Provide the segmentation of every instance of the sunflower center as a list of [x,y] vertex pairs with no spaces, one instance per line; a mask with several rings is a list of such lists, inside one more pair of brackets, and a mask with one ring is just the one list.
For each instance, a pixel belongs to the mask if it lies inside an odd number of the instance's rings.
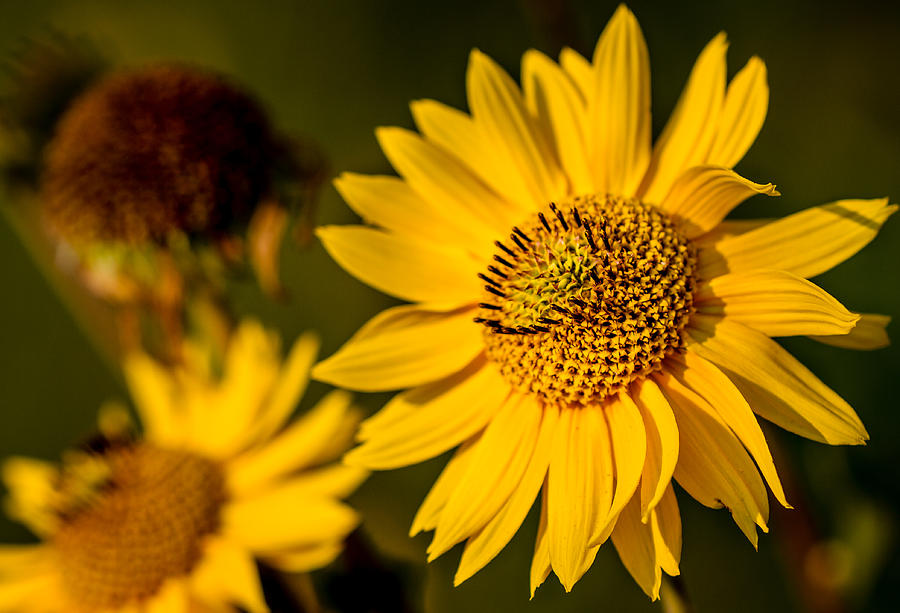
[[68,597],[81,608],[88,610],[104,610],[142,601],[156,593],[166,579],[188,573],[201,556],[202,538],[217,529],[220,519],[220,509],[225,499],[224,479],[221,469],[212,461],[187,452],[165,449],[143,443],[110,449],[95,464],[103,469],[91,471],[97,476],[89,486],[81,475],[77,488],[68,483],[72,499],[79,498],[77,508],[73,503],[62,515],[61,527],[55,536],[54,544],[58,553],[63,585]]
[[486,274],[479,275],[487,284],[477,321],[483,324],[488,357],[497,363],[503,375],[518,390],[537,394],[545,401],[560,404],[583,405],[597,403],[660,368],[662,360],[683,345],[681,332],[691,314],[696,250],[662,211],[636,200],[611,196],[589,195],[558,206],[554,203],[513,231],[508,242],[497,242],[498,251]]

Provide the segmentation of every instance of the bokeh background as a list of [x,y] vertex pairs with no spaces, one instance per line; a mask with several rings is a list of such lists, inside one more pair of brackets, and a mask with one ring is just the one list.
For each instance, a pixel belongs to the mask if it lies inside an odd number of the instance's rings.
[[[406,104],[416,98],[433,98],[465,108],[464,79],[468,50],[479,46],[517,76],[522,52],[533,46],[555,57],[564,44],[588,55],[616,4],[604,1],[368,0],[240,1],[0,1],[0,57],[15,51],[26,37],[57,31],[86,37],[115,65],[134,65],[153,60],[184,60],[226,73],[255,93],[282,131],[317,139],[334,171],[391,172],[372,135],[378,125],[413,126]],[[756,53],[768,64],[771,99],[766,127],[738,170],[751,179],[776,182],[784,197],[747,201],[736,216],[776,216],[844,197],[900,196],[900,4],[754,0],[749,2],[630,2],[648,40],[652,69],[654,129],[659,132],[701,47],[721,29],[730,34],[729,74]],[[868,446],[833,449],[768,428],[794,511],[775,514],[755,553],[724,511],[707,510],[680,494],[684,526],[683,580],[696,611],[897,611],[896,587],[900,582],[900,470],[900,347],[865,353],[830,348],[804,339],[785,343],[797,356],[855,406],[872,436]],[[457,589],[451,586],[460,548],[425,567],[427,536],[405,537],[415,510],[444,463],[444,457],[416,467],[376,475],[351,499],[366,517],[362,538],[368,547],[315,575],[325,603],[339,611],[426,611],[430,613],[497,611],[657,611],[622,568],[611,544],[603,547],[592,569],[567,596],[553,577],[528,602],[528,571],[537,522],[534,510],[509,547],[487,568]],[[91,316],[73,315],[73,293],[44,272],[10,224],[0,219],[0,455],[26,454],[50,459],[91,430],[97,408],[108,398],[126,398],[121,377],[104,352]],[[238,313],[260,318],[290,341],[302,330],[317,329],[329,355],[365,321],[392,301],[345,274],[315,241],[306,248],[287,240],[281,257],[289,299],[276,303],[264,297],[251,278],[237,279],[230,292]],[[873,246],[817,280],[852,309],[900,316],[900,219],[891,219]],[[353,223],[354,216],[329,185],[323,192],[317,214],[318,223]],[[22,528],[2,518],[0,542],[26,542],[32,537]],[[371,413],[385,401],[385,395],[362,395],[358,403]],[[303,410],[328,389],[315,384],[299,409]],[[0,207],[22,206],[8,198]]]

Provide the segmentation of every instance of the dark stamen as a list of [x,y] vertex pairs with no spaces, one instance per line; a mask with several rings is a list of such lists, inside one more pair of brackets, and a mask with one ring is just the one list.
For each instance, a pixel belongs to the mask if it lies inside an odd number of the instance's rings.
[[494,244],[510,256],[515,259],[517,258],[516,253],[507,247],[499,240],[494,240]]
[[527,252],[528,250],[522,242],[517,235],[511,233],[510,238],[519,248],[522,252]]
[[478,273],[478,277],[483,280],[492,285],[498,288],[502,288],[502,285],[493,279],[482,273]]
[[502,310],[502,307],[488,303],[479,303],[479,307],[484,309],[493,310]]
[[533,325],[532,327],[534,331],[546,333],[551,331],[550,330],[550,329],[544,326],[537,325]]
[[551,202],[549,206],[551,210],[552,210],[559,220],[565,231],[569,231],[569,227],[562,212],[558,208],[555,202]]
[[515,329],[520,333],[525,334],[535,334],[535,331],[528,327],[524,326],[519,326]]
[[594,268],[590,268],[589,274],[594,281],[599,284],[601,283],[601,280],[598,274]]
[[571,315],[572,313],[567,309],[559,305],[555,304],[554,304],[550,306],[554,310],[566,315]]
[[572,214],[576,224],[578,227],[582,227],[583,223],[578,211],[576,207],[572,207]]
[[493,255],[493,259],[508,268],[513,268],[513,265],[498,255]]
[[570,297],[569,300],[571,302],[582,308],[586,308],[587,304],[583,301],[579,299],[574,297]]
[[585,232],[584,233],[587,240],[593,252],[597,253],[598,249],[593,236],[591,224],[587,220],[584,223]]
[[599,233],[602,241],[608,252],[612,252],[612,249],[607,237],[606,234],[605,230],[600,230]]
[[508,279],[508,276],[497,268],[496,266],[490,265],[489,267],[488,265],[488,270],[492,273],[505,279]]
[[538,321],[545,324],[553,325],[558,324],[560,320],[558,320],[546,317],[539,317]]
[[502,298],[506,298],[506,295],[502,292],[492,286],[488,285],[486,287],[485,285],[485,290],[497,296]]
[[542,224],[548,233],[552,233],[552,230],[546,218],[543,213],[544,212],[539,212],[538,216]]
[[520,229],[519,227],[515,226],[514,228],[513,226],[513,231],[522,238],[529,243],[533,242],[531,238]]

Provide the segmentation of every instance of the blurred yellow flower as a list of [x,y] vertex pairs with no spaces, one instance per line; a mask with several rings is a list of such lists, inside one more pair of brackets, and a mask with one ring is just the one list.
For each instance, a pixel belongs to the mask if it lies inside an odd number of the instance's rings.
[[293,423],[287,423],[308,381],[308,372],[317,352],[317,341],[310,335],[299,338],[282,366],[277,338],[252,321],[239,326],[224,359],[222,379],[213,378],[202,350],[187,345],[185,366],[169,370],[144,355],[133,355],[126,363],[127,379],[145,430],[140,439],[125,436],[123,411],[101,411],[100,430],[106,435],[83,450],[68,453],[61,467],[35,460],[14,457],[5,463],[2,475],[10,491],[7,507],[9,514],[27,525],[44,540],[38,545],[0,547],[0,611],[33,612],[141,611],[166,612],[245,610],[255,613],[267,611],[256,567],[256,558],[284,571],[303,572],[327,565],[341,551],[343,539],[359,522],[355,512],[337,499],[351,493],[367,475],[365,470],[331,463],[347,448],[359,420],[346,391],[332,391],[314,409]]
[[401,178],[344,174],[336,186],[357,214],[379,227],[322,227],[319,236],[336,262],[365,283],[414,304],[391,308],[372,319],[336,354],[315,367],[314,378],[366,392],[408,388],[360,428],[361,446],[347,454],[346,463],[378,470],[405,466],[459,447],[426,498],[410,531],[435,530],[429,560],[466,541],[455,582],[460,583],[482,568],[509,542],[542,489],[542,514],[531,572],[532,595],[552,569],[568,591],[590,566],[600,545],[610,536],[625,566],[648,595],[658,598],[662,572],[679,573],[681,522],[671,478],[705,506],[727,509],[754,546],[769,516],[766,482],[780,504],[788,505],[755,413],[793,432],[828,444],[861,444],[868,435],[851,407],[772,340],[773,336],[805,335],[834,344],[867,349],[886,344],[886,317],[854,314],[808,279],[842,262],[868,243],[896,208],[881,200],[846,200],[812,208],[776,221],[723,222],[733,208],[754,194],[778,195],[773,185],[753,183],[731,170],[755,140],[768,110],[765,64],[756,56],[726,84],[726,38],[720,33],[705,47],[662,134],[652,146],[648,52],[635,17],[622,5],[602,33],[591,62],[567,48],[558,64],[535,50],[524,54],[521,89],[496,63],[475,49],[466,72],[469,115],[428,99],[411,104],[420,134],[394,127],[378,129],[379,143]]

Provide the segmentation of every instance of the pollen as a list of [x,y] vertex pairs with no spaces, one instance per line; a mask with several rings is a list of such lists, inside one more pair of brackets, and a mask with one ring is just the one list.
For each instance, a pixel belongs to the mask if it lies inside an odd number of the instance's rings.
[[507,240],[496,242],[497,252],[481,278],[487,285],[477,321],[483,324],[487,355],[516,390],[539,396],[545,402],[562,405],[587,405],[601,403],[633,382],[659,370],[664,359],[683,346],[682,331],[692,313],[696,250],[664,212],[633,199],[593,195],[575,198],[566,204],[551,204],[512,232]]
[[[77,610],[105,610],[142,602],[156,593],[167,579],[187,574],[201,557],[203,538],[219,528],[221,506],[225,500],[224,478],[220,467],[210,460],[187,452],[165,449],[144,443],[112,447],[94,460],[89,484],[81,475],[61,484],[61,490],[72,493],[69,509],[61,510],[61,523],[53,543],[58,555],[64,591]],[[84,487],[91,487],[93,494],[86,492]],[[105,470],[95,470],[99,464]]]
[[178,65],[153,65],[143,68],[118,72],[103,78],[76,99],[61,118],[46,153],[41,183],[44,214],[52,233],[72,244],[102,241],[138,242],[163,241],[175,231],[191,235],[216,235],[248,220],[258,202],[269,192],[278,153],[268,120],[257,102],[218,75]]

